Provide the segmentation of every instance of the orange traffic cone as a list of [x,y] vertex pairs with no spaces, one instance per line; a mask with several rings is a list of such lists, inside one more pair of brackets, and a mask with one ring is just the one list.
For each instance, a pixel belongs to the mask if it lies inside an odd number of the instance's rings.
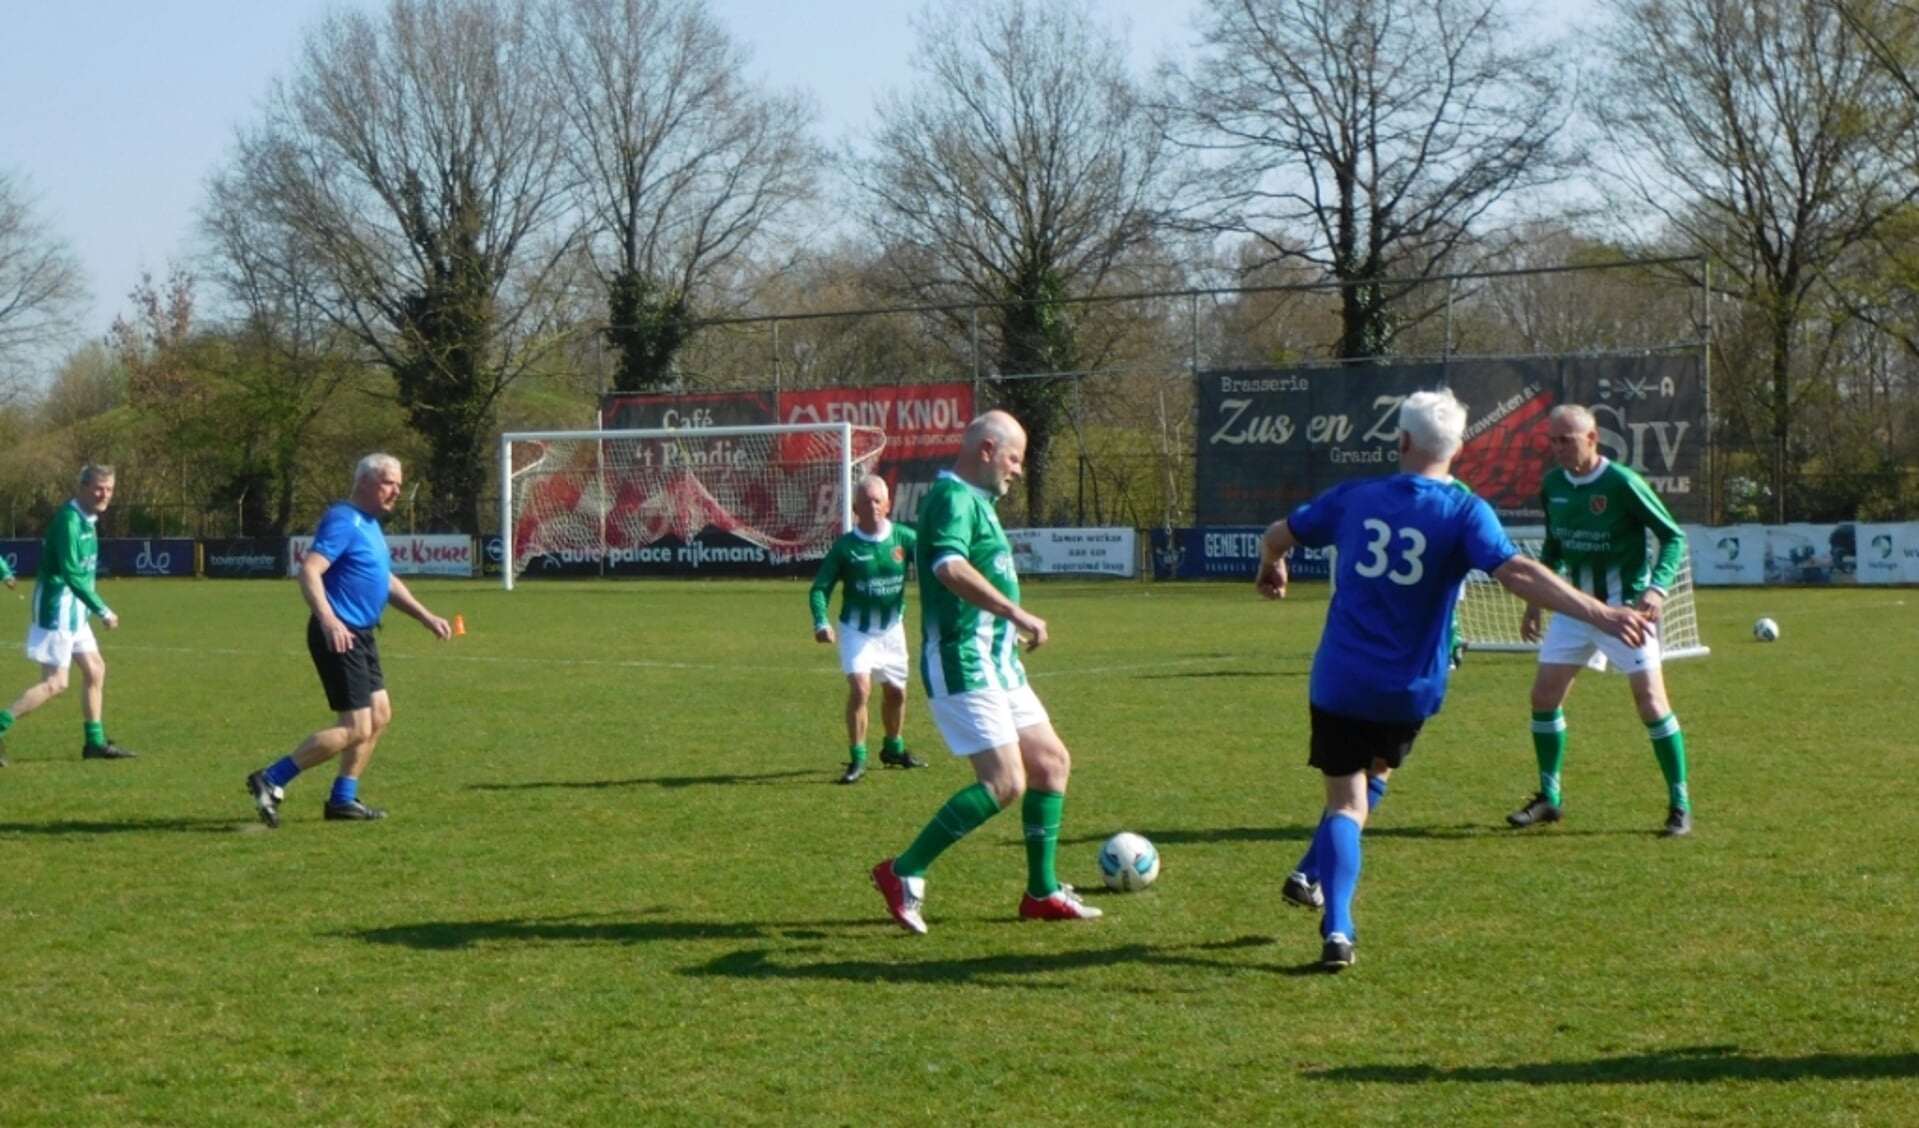
[[452,634],[456,636],[463,636],[466,632],[466,627],[464,621],[463,615],[456,614],[453,621],[453,625]]

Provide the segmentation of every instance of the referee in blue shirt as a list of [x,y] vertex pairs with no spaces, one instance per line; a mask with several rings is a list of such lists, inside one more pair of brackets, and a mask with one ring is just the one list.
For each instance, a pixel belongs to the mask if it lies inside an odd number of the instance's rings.
[[374,632],[389,601],[445,641],[452,633],[447,621],[429,611],[391,571],[389,549],[380,523],[396,506],[403,479],[398,459],[378,452],[359,461],[351,498],[332,507],[323,516],[299,571],[299,585],[311,612],[307,633],[308,648],[330,706],[337,714],[336,724],[310,734],[292,753],[248,777],[246,785],[263,823],[277,828],[284,787],[302,772],[339,756],[339,770],[323,812],[326,820],[372,820],[385,818],[384,810],[366,805],[358,798],[358,781],[392,715]]
[[1460,584],[1471,569],[1482,569],[1523,600],[1588,622],[1634,646],[1644,636],[1646,621],[1632,609],[1606,605],[1564,583],[1553,571],[1519,553],[1484,500],[1451,486],[1450,465],[1460,448],[1468,413],[1449,390],[1412,393],[1399,411],[1399,473],[1341,483],[1269,527],[1264,534],[1256,589],[1269,599],[1284,598],[1288,579],[1285,556],[1294,546],[1335,547],[1334,589],[1310,678],[1311,741],[1309,763],[1325,776],[1325,810],[1314,841],[1324,882],[1321,967],[1334,972],[1353,964],[1356,933],[1351,906],[1361,867],[1361,833],[1368,814],[1367,769],[1377,761],[1388,772],[1404,762],[1426,719],[1440,711],[1448,680],[1448,626]]

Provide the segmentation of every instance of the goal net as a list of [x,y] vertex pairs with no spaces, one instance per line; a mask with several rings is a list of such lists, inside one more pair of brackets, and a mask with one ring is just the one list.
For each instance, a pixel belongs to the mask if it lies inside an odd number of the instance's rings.
[[[1536,652],[1539,644],[1525,642],[1519,633],[1526,603],[1511,594],[1483,571],[1469,574],[1457,613],[1462,638],[1468,651],[1517,652]],[[1663,659],[1679,659],[1704,656],[1710,652],[1701,640],[1695,603],[1690,546],[1673,586],[1661,610],[1660,635]],[[1543,545],[1539,539],[1514,537],[1517,544],[1526,555],[1537,557]]]
[[500,439],[502,578],[509,591],[530,562],[543,557],[602,564],[647,558],[645,549],[675,542],[684,547],[703,533],[720,532],[765,550],[774,561],[795,562],[821,558],[839,534],[852,526],[852,485],[875,466],[886,440],[880,429],[840,424],[506,433]]

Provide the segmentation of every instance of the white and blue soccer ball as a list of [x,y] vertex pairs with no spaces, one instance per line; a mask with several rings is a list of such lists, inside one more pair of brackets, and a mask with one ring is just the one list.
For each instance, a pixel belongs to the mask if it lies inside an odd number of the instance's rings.
[[1753,624],[1753,636],[1755,640],[1762,642],[1769,642],[1776,641],[1780,636],[1780,627],[1774,619],[1767,617],[1761,617]]
[[1160,872],[1160,858],[1157,850],[1151,842],[1143,836],[1133,832],[1122,832],[1114,835],[1105,842],[1098,855],[1098,866],[1106,885],[1111,889],[1124,892],[1141,890],[1152,884]]

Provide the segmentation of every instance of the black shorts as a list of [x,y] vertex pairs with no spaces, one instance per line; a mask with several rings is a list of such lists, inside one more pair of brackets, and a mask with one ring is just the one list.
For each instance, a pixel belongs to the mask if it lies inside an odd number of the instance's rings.
[[309,652],[326,694],[329,706],[336,712],[347,712],[370,707],[374,693],[385,688],[374,632],[370,629],[352,628],[353,644],[345,653],[335,653],[330,647],[317,617],[310,617],[307,638]]
[[1308,764],[1330,777],[1343,777],[1367,771],[1375,760],[1380,760],[1397,770],[1412,750],[1413,745],[1423,726],[1423,722],[1385,723],[1363,720],[1311,706],[1311,748]]

